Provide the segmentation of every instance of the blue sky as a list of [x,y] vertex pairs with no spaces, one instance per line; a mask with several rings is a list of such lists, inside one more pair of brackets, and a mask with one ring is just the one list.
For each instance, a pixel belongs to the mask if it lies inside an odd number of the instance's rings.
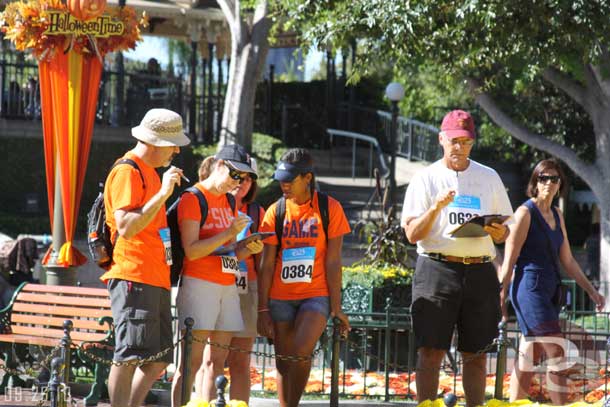
[[[137,49],[124,53],[127,58],[138,60],[146,62],[152,57],[156,58],[163,67],[166,67],[168,60],[168,56],[166,44],[166,39],[160,37],[148,36],[143,36],[143,41],[138,44],[136,48]],[[305,61],[305,81],[309,80],[314,72],[319,69],[324,54],[316,50],[309,53]]]

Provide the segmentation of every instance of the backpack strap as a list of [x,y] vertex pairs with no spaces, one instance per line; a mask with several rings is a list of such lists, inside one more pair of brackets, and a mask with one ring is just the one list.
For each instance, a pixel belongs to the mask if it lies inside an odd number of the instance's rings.
[[233,213],[235,213],[236,208],[236,204],[235,197],[231,194],[230,193],[226,193],[227,200],[230,206]]
[[[143,175],[139,167],[135,161],[131,159],[127,158],[123,158],[118,160],[111,166],[109,173],[110,172],[116,167],[120,165],[128,165],[136,169],[138,172],[140,176],[142,183],[142,185],[144,189],[146,188],[146,184],[145,184]],[[116,243],[118,239],[119,235],[117,231],[115,238],[113,240],[111,237],[111,243],[113,247]],[[102,185],[101,183],[100,186]]]
[[250,218],[251,218],[252,222],[250,228],[250,233],[254,233],[258,232],[260,224],[260,206],[259,204],[255,202],[251,202],[251,203],[247,205],[247,213]]
[[330,218],[329,213],[329,208],[328,195],[322,192],[318,192],[318,204],[320,212],[323,228],[325,234],[326,242],[328,242],[328,230]]
[[[326,242],[328,242],[328,230],[330,219],[329,213],[328,196],[327,194],[317,191],[318,197],[318,205],[321,217],[323,229],[325,236]],[[281,244],[286,208],[286,202],[284,197],[282,197],[277,201],[276,212],[275,232],[278,239],[278,249],[281,248]]]
[[282,198],[278,199],[275,211],[275,231],[278,241],[278,252],[281,247],[281,243],[283,231],[284,222],[286,211],[286,201],[284,197],[280,197]]
[[200,210],[201,214],[200,227],[204,225],[207,218],[208,213],[208,209],[207,200],[204,194],[196,187],[192,186],[184,190],[182,193],[189,192],[196,196],[199,202]]
[[144,181],[144,178],[140,169],[136,162],[134,160],[127,158],[123,158],[118,160],[112,165],[112,166],[110,170],[111,171],[117,166],[125,164],[130,166],[136,169],[138,172],[141,178],[143,186],[143,188],[146,188],[146,185]]

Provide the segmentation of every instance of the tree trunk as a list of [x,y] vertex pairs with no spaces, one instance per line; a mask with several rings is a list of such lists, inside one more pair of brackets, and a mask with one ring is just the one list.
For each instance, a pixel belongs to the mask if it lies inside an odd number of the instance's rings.
[[225,100],[220,137],[219,148],[227,144],[238,143],[251,152],[255,97],[257,84],[261,76],[269,47],[268,35],[272,23],[267,16],[267,5],[265,1],[258,2],[254,14],[252,25],[248,24],[241,13],[239,0],[219,0],[218,2],[226,17],[231,31],[231,60],[229,70],[229,76]]

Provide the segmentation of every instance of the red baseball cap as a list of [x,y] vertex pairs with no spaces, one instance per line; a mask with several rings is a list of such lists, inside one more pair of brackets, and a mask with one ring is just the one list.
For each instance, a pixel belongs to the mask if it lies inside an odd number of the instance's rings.
[[468,137],[474,139],[475,137],[475,129],[474,122],[471,115],[467,112],[462,110],[453,110],[444,116],[441,126],[441,132],[448,138]]

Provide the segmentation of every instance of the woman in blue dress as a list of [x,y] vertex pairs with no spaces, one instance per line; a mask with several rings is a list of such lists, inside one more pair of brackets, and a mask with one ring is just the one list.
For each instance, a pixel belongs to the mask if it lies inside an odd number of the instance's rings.
[[[591,284],[572,255],[561,210],[552,205],[554,198],[560,194],[566,185],[565,176],[558,162],[554,160],[543,160],[536,165],[527,187],[527,195],[531,198],[515,211],[515,222],[511,227],[511,232],[506,243],[504,260],[502,266],[502,282],[501,299],[503,319],[507,320],[507,306],[506,301],[509,296],[515,310],[522,335],[520,350],[511,378],[509,392],[511,401],[526,398],[534,373],[531,362],[538,363],[544,353],[550,369],[547,370],[547,386],[552,403],[556,405],[566,404],[566,378],[555,371],[550,360],[563,357],[563,347],[560,346],[562,335],[559,323],[559,307],[553,300],[561,281],[558,267],[560,262],[567,275],[586,291],[599,310],[603,309],[605,299]],[[553,382],[555,386],[548,385]]]

